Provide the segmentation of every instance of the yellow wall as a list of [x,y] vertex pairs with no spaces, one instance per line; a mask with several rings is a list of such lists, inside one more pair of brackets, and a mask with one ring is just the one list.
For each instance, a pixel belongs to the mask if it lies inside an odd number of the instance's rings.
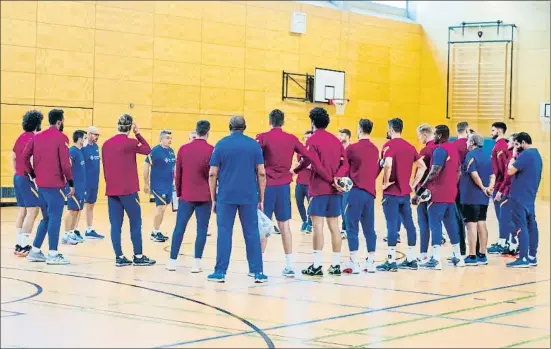
[[[539,119],[540,102],[549,102],[550,90],[550,3],[546,1],[444,1],[440,2],[430,1],[412,1],[410,5],[415,19],[423,28],[421,54],[420,105],[420,120],[434,120],[435,115],[439,115],[441,121],[445,115],[446,105],[447,27],[453,25],[459,25],[463,21],[469,22],[502,20],[506,23],[512,23],[518,26],[514,48],[513,97],[512,115],[515,120],[504,120],[508,125],[510,133],[524,131],[530,133],[544,160],[544,172],[539,192],[541,198],[549,199],[549,130],[542,130]],[[491,122],[479,120],[470,123],[477,132],[489,135]]]
[[[135,117],[145,137],[155,145],[160,128],[173,129],[175,149],[187,140],[187,134],[199,119],[209,119],[212,124],[211,144],[227,134],[229,114],[244,114],[248,123],[248,134],[252,136],[267,129],[267,114],[273,107],[286,111],[286,129],[298,135],[309,127],[308,112],[312,104],[281,101],[281,71],[313,74],[315,66],[346,71],[346,96],[352,100],[343,117],[334,117],[334,107],[328,108],[333,120],[329,129],[334,132],[341,126],[355,130],[358,118],[369,117],[375,122],[374,135],[381,144],[386,131],[386,121],[392,116],[401,116],[406,122],[406,137],[415,140],[414,131],[419,119],[421,48],[421,29],[419,25],[383,19],[293,2],[234,1],[174,2],[116,1],[11,2],[1,1],[1,70],[2,156],[5,160],[20,129],[21,115],[35,105],[46,113],[53,106],[64,106],[66,118],[66,134],[94,123],[102,132],[100,143],[114,133],[117,117],[125,111]],[[292,11],[307,12],[307,34],[298,36],[289,32]],[[2,161],[1,186],[12,186],[11,171],[7,162]]]

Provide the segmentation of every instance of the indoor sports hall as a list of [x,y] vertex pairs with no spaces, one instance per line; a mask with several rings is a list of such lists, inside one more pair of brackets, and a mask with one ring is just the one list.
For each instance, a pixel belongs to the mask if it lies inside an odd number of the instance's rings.
[[[473,347],[550,348],[550,165],[550,1],[13,1],[1,0],[1,293],[1,348],[79,347],[338,348],[359,347],[466,348]],[[72,245],[63,243],[66,206],[60,228],[59,251],[71,264],[34,263],[13,251],[19,236],[14,144],[23,132],[22,121],[28,111],[37,110],[43,114],[42,131],[33,137],[35,155],[40,134],[48,131],[50,110],[63,109],[62,129],[70,148],[77,130],[97,134],[100,155],[104,143],[118,133],[126,113],[151,147],[159,145],[159,133],[170,130],[174,155],[182,145],[188,144],[199,120],[211,122],[207,142],[213,146],[228,135],[231,116],[244,116],[247,126],[244,134],[252,138],[271,129],[268,116],[276,108],[285,113],[284,130],[302,141],[305,131],[313,129],[309,114],[314,107],[323,107],[331,117],[327,131],[336,136],[350,129],[352,145],[358,141],[358,120],[368,118],[374,123],[371,139],[379,150],[384,146],[391,118],[403,119],[403,138],[419,150],[424,147],[417,134],[419,124],[447,125],[454,140],[458,122],[468,122],[469,133],[482,135],[488,159],[496,142],[492,137],[495,122],[507,124],[506,138],[515,133],[528,133],[544,164],[532,212],[540,232],[537,259],[525,268],[506,267],[517,257],[488,253],[487,265],[458,268],[445,260],[454,251],[450,239],[442,245],[442,270],[418,270],[332,275],[326,272],[332,260],[331,235],[325,227],[322,278],[300,274],[312,261],[313,234],[306,231],[294,199],[296,177],[290,185],[292,216],[290,221],[296,278],[285,277],[281,272],[286,262],[281,234],[273,230],[262,258],[265,283],[249,276],[248,255],[241,223],[235,221],[230,265],[223,283],[208,281],[217,261],[217,215],[211,214],[200,273],[193,266],[197,225],[195,215],[189,220],[174,271],[167,270],[177,213],[169,203],[159,230],[168,240],[150,239],[159,200],[144,182],[145,155],[136,155],[136,168],[123,168],[118,175],[137,172],[140,187],[136,203],[141,210],[143,254],[157,262],[149,267],[116,267],[112,244],[111,223],[103,167],[100,174],[93,221],[94,231],[106,237]],[[374,214],[377,265],[387,260],[387,226],[383,212],[383,174],[377,180]],[[492,202],[487,211],[488,248],[501,238],[499,222],[514,226],[517,212],[497,218]],[[402,226],[396,250],[396,263],[406,262],[407,235]],[[122,250],[131,258],[132,244],[128,217],[122,225]],[[360,229],[358,255],[362,263],[367,257],[366,242]],[[340,261],[345,266],[350,257],[348,241],[343,238]],[[88,225],[84,210],[76,226],[84,235]],[[33,241],[43,215],[39,212],[28,240]],[[47,237],[41,250],[49,256]],[[417,231],[417,210],[411,209]]]

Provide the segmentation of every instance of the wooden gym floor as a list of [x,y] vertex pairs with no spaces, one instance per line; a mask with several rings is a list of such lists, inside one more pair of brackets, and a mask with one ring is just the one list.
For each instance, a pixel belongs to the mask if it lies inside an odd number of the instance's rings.
[[[507,270],[504,265],[508,258],[490,257],[489,266],[457,269],[445,265],[443,271],[405,271],[309,279],[300,275],[294,280],[281,277],[284,260],[280,236],[271,236],[265,256],[265,272],[270,278],[267,284],[254,284],[248,275],[240,224],[236,226],[232,260],[225,284],[207,283],[206,276],[214,267],[216,248],[216,226],[213,218],[203,261],[204,273],[192,275],[189,271],[195,235],[195,219],[191,220],[179,260],[182,265],[175,273],[164,270],[171,241],[161,244],[149,240],[154,204],[143,204],[145,254],[159,261],[157,266],[116,268],[108,232],[107,206],[99,203],[96,208],[96,228],[108,237],[103,241],[88,241],[76,246],[60,245],[59,250],[73,261],[69,266],[51,266],[31,263],[12,254],[15,237],[13,229],[16,208],[1,208],[1,347],[295,347],[525,347],[550,347],[549,203],[539,202],[538,206],[540,238],[539,264],[537,268]],[[311,236],[295,232],[294,245],[297,272],[311,263]],[[384,259],[387,250],[381,238],[385,233],[383,212],[377,204],[378,260]],[[496,239],[496,222],[493,209],[489,211],[490,242]],[[171,235],[176,215],[169,212],[162,229]],[[122,249],[131,257],[131,246],[126,223]],[[329,266],[331,250],[329,236],[326,234],[324,268]],[[365,259],[365,241],[360,237],[360,251]],[[343,263],[348,257],[346,242],[343,246]],[[443,256],[447,256],[451,250],[449,244],[443,248]],[[298,231],[300,223],[296,220],[292,222],[293,231]],[[406,248],[402,242],[398,250]]]

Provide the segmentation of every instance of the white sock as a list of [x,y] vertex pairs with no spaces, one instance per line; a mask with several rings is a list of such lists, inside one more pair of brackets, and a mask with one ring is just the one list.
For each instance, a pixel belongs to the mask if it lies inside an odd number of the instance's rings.
[[341,253],[339,252],[333,252],[332,257],[332,266],[340,266],[341,262],[340,260],[341,258]]
[[505,247],[506,241],[507,240],[503,238],[499,238],[498,243],[501,247]]
[[286,254],[285,257],[285,264],[286,268],[292,268],[293,264],[292,258],[292,254]]
[[48,254],[50,257],[54,257],[58,255],[58,251],[56,250],[50,250],[48,253]]
[[427,253],[420,253],[420,257],[419,258],[420,260],[424,260],[427,256]]
[[138,254],[140,255],[135,255],[136,258],[140,258],[144,255],[142,254]]
[[32,252],[36,252],[34,253],[40,252],[40,249],[33,246],[32,247]]
[[395,262],[396,254],[396,247],[389,247],[388,252],[388,262],[391,263]]
[[199,258],[195,258],[194,261],[194,265],[199,268],[200,268],[200,263],[201,259]]
[[22,237],[20,232],[19,231],[16,235],[16,245],[20,245],[21,247],[21,239]]
[[358,259],[357,252],[359,251],[350,251],[350,258],[353,263],[356,264],[358,263]]
[[314,268],[317,268],[321,266],[322,259],[321,250],[314,250],[313,253],[313,262]]
[[369,253],[368,255],[367,262],[370,263],[374,263],[374,253]]
[[160,231],[161,230],[153,229],[153,231],[151,232],[155,233],[159,233]]
[[438,261],[440,261],[440,250],[441,246],[437,245],[434,245],[433,248],[433,258]]
[[30,234],[26,233],[21,233],[20,240],[20,245],[23,247],[30,245]]
[[416,257],[414,249],[415,249],[415,246],[408,246],[406,260],[409,262],[416,260],[417,257]]
[[23,228],[16,228],[16,234],[20,234],[22,229]]
[[454,244],[452,245],[453,249],[453,255],[457,258],[461,258],[460,249],[460,248],[459,244]]
[[88,226],[86,231],[89,232],[93,231],[94,230],[92,226]]

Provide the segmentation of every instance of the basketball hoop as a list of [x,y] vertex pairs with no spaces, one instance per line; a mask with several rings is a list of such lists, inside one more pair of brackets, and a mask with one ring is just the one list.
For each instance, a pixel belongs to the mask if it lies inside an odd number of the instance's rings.
[[344,115],[345,113],[346,106],[349,100],[345,99],[329,99],[328,101],[329,105],[335,105],[336,115]]

